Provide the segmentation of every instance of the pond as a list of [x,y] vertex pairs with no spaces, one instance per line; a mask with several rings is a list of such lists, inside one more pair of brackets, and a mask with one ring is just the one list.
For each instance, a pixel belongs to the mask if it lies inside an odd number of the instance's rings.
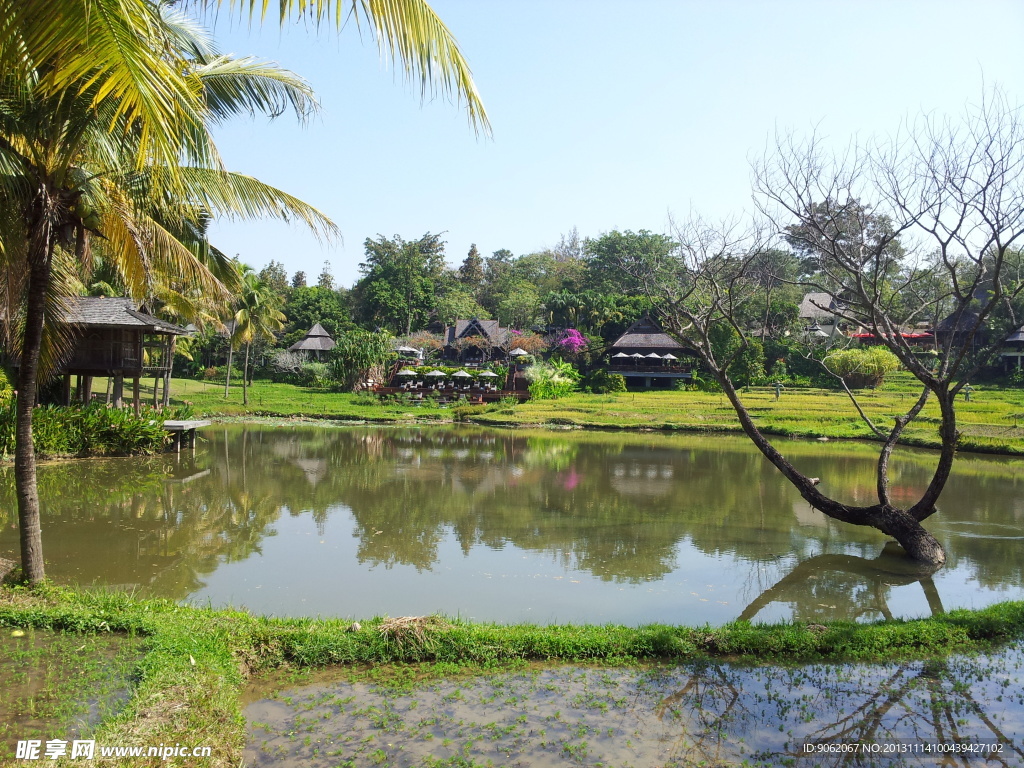
[[[936,514],[927,524],[947,549],[948,565],[930,577],[912,566],[876,531],[835,523],[815,512],[743,438],[723,436],[494,430],[468,426],[405,428],[233,425],[205,429],[195,455],[47,463],[39,468],[47,574],[58,582],[120,587],[201,604],[242,606],[265,615],[365,617],[440,614],[487,621],[720,624],[734,619],[863,620],[931,615],[940,611],[1024,598],[1024,477],[1022,460],[962,454]],[[804,473],[822,478],[823,490],[851,502],[871,499],[876,445],[788,440],[782,450]],[[893,466],[893,497],[908,501],[927,484],[936,454],[909,449],[898,451]],[[0,470],[0,557],[18,557],[12,471]]]

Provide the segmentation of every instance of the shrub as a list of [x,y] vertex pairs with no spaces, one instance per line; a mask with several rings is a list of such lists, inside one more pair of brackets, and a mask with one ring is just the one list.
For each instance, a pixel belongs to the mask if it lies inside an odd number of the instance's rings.
[[330,366],[326,363],[315,361],[303,361],[300,366],[297,376],[298,383],[302,386],[318,388],[325,388],[329,386],[333,383]]
[[[164,446],[167,436],[162,426],[163,420],[191,417],[191,407],[161,412],[146,408],[137,417],[131,409],[109,408],[98,403],[83,406],[40,406],[33,413],[33,436],[36,453],[44,455],[122,455],[155,453]],[[15,441],[15,408],[12,400],[0,413],[0,453],[7,455],[13,453]]]
[[566,362],[554,360],[549,363],[536,363],[527,368],[525,375],[529,383],[528,387],[531,398],[538,400],[549,399],[556,399],[569,394],[576,390],[579,374],[573,366]]
[[829,353],[824,360],[826,366],[845,381],[851,387],[859,388],[876,386],[882,382],[886,373],[898,370],[900,366],[899,359],[885,347],[876,346],[867,348],[840,350]]
[[593,371],[584,377],[582,381],[582,385],[585,391],[589,391],[595,394],[606,394],[627,391],[625,378],[620,374],[610,372],[602,368]]

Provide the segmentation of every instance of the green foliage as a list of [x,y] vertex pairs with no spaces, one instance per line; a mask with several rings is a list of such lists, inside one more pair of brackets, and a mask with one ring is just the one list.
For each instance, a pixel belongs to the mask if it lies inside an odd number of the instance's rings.
[[12,401],[14,390],[6,370],[0,368],[0,408],[8,406]]
[[583,378],[581,384],[583,391],[588,391],[595,394],[604,394],[622,392],[627,391],[625,378],[620,374],[609,372],[607,369],[599,368],[592,371]]
[[317,361],[303,361],[299,367],[299,371],[296,377],[298,385],[316,388],[325,388],[331,385],[334,381],[331,374],[331,367],[328,363]]
[[735,328],[727,322],[713,324],[709,333],[715,358],[722,364],[732,358],[727,370],[731,379],[738,387],[763,384],[766,380],[764,350],[760,340],[747,338],[745,345]]
[[367,237],[364,243],[366,259],[360,266],[363,277],[354,288],[359,314],[363,321],[387,328],[396,333],[408,334],[423,327],[436,304],[441,280],[445,270],[444,247],[440,234],[427,233],[417,241],[406,241],[397,235],[389,240],[380,234],[376,240]]
[[[167,419],[182,418],[172,411],[157,412],[147,408],[137,417],[132,410],[111,408],[98,404],[91,404],[84,407],[44,406],[34,409],[33,436],[36,453],[42,455],[127,455],[156,453],[164,446],[167,437],[161,423]],[[0,454],[12,455],[15,443],[15,409],[12,402],[0,411]]]
[[586,242],[586,250],[590,258],[588,264],[588,276],[590,284],[603,293],[619,294],[638,287],[623,273],[623,267],[632,268],[656,265],[667,257],[674,249],[675,243],[672,237],[644,230],[635,233],[628,230],[624,232],[614,231]]
[[348,310],[342,297],[338,292],[317,286],[302,286],[293,290],[283,308],[283,312],[287,319],[284,345],[288,346],[301,338],[315,323],[320,323],[334,339],[346,328],[351,327],[352,323]]
[[556,399],[570,394],[576,390],[579,379],[579,374],[571,364],[563,361],[555,360],[547,363],[541,362],[535,363],[525,370],[525,375],[529,383],[529,390],[531,398],[537,400]]
[[330,376],[343,390],[352,390],[363,382],[372,379],[379,382],[384,378],[387,364],[395,358],[393,337],[385,332],[371,332],[357,329],[344,334],[337,339],[337,346],[330,352],[329,370]]
[[851,387],[871,387],[879,385],[887,374],[898,370],[900,366],[899,360],[890,350],[880,346],[867,347],[869,348],[840,350],[829,353],[824,360],[829,369],[844,379]]

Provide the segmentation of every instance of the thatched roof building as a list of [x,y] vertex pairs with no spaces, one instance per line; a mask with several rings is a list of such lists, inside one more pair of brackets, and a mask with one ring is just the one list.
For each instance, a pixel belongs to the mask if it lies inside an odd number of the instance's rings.
[[620,352],[645,354],[654,353],[662,355],[667,353],[680,354],[690,354],[685,346],[663,330],[658,323],[649,317],[645,316],[633,324],[617,339],[609,346],[609,352],[613,355]]
[[186,329],[155,317],[138,308],[133,299],[122,297],[75,297],[70,300],[62,321],[76,327],[78,337],[71,359],[63,366],[62,373],[83,375],[121,375],[131,377],[142,375],[153,375],[171,370],[171,341],[173,337],[186,334]]
[[304,337],[294,344],[289,347],[289,351],[296,352],[308,352],[310,351],[318,353],[332,350],[337,344],[320,323],[315,323],[313,327],[306,333]]
[[611,364],[610,371],[622,375],[631,389],[669,388],[679,379],[692,378],[693,354],[686,346],[663,330],[659,324],[648,316],[644,316],[628,328],[608,349]]
[[446,328],[444,337],[445,343],[444,356],[469,362],[486,360],[505,355],[503,350],[508,338],[508,329],[501,327],[498,320],[484,320],[473,318],[457,320],[455,324]]

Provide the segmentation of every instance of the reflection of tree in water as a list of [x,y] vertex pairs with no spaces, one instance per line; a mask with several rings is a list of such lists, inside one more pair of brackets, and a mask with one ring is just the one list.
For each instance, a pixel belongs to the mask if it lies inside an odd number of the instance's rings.
[[[1000,680],[1022,664],[1019,647],[993,657],[878,665],[815,665],[786,669],[767,667],[751,668],[709,664],[652,673],[643,686],[656,700],[655,713],[665,726],[670,745],[666,765],[683,766],[736,764],[742,758],[762,764],[859,765],[1019,765],[1024,758],[1020,737],[1024,699],[1005,700]],[[1001,752],[966,754],[912,752],[926,744],[1001,744]],[[894,745],[907,744],[906,752],[893,754],[866,750],[863,745]],[[850,752],[817,751],[841,745],[859,744],[864,751]]]
[[[241,481],[245,464],[229,452],[224,463],[211,472],[207,455],[162,456],[145,459],[99,459],[41,465],[39,479],[48,574],[60,582],[141,588],[144,592],[181,598],[201,587],[201,578],[215,569],[220,562],[245,559],[259,550],[260,543],[280,511],[271,492],[257,493],[244,482],[235,482],[231,471]],[[5,529],[0,537],[0,551],[17,548],[17,530]],[[13,503],[13,481],[8,477],[0,486],[0,504]]]
[[[546,556],[610,582],[642,583],[662,578],[679,566],[680,553],[692,547],[707,555],[775,569],[829,550],[864,555],[877,551],[881,536],[871,531],[837,529],[806,508],[769,466],[740,439],[492,430],[460,426],[425,429],[223,427],[205,431],[197,456],[75,462],[44,466],[40,474],[50,572],[60,580],[148,586],[179,598],[195,590],[219,562],[241,560],[257,552],[283,510],[293,517],[309,515],[322,535],[339,518],[352,521],[361,563],[433,568],[443,541],[453,537],[466,554],[474,547],[514,547]],[[1024,578],[1016,540],[1004,531],[1024,515],[1024,505],[1005,501],[1021,481],[1001,465],[967,461],[965,482],[950,483],[950,507],[961,514],[943,514],[941,536],[952,563],[967,561],[983,582],[997,585]],[[892,582],[864,580],[853,565],[844,570],[838,560],[797,589],[799,570],[761,600],[790,602],[801,617],[886,616],[885,599]],[[803,470],[814,469],[827,483],[855,488],[869,474],[872,457],[853,448],[794,443],[788,451]],[[16,532],[7,525],[0,536],[0,556],[17,550]],[[898,483],[919,482],[916,462],[897,466]],[[9,484],[0,488],[7,509],[14,508]]]
[[[711,556],[778,565],[780,557],[803,560],[831,547],[863,555],[876,551],[882,536],[870,530],[838,530],[804,505],[757,454],[742,442],[724,437],[708,438],[505,431],[462,426],[421,429],[248,428],[250,444],[245,459],[261,467],[247,482],[275,494],[292,515],[311,513],[322,533],[330,523],[332,510],[347,507],[354,518],[360,562],[390,566],[404,564],[428,571],[437,561],[439,545],[452,533],[465,553],[478,545],[499,549],[509,545],[558,558],[565,566],[588,571],[603,580],[639,583],[659,579],[677,567],[677,553],[684,542]],[[814,472],[852,497],[869,484],[873,455],[842,447],[793,442],[791,453],[802,469]],[[998,547],[997,568],[1020,568],[1009,541],[978,538],[948,546],[950,562]],[[852,587],[849,579],[835,574],[814,589],[813,601],[831,606]],[[897,483],[916,483],[920,464],[908,460],[894,470]],[[239,430],[217,430],[212,439],[240,441]],[[1001,470],[978,476],[999,483]]]
[[826,554],[812,557],[799,563],[771,587],[763,590],[738,616],[739,620],[752,621],[767,605],[780,602],[790,604],[794,618],[803,621],[849,620],[853,621],[887,619],[893,618],[888,602],[892,587],[919,583],[933,615],[940,615],[944,610],[932,577],[935,568],[909,561],[895,542],[889,542],[875,560],[846,554]]

